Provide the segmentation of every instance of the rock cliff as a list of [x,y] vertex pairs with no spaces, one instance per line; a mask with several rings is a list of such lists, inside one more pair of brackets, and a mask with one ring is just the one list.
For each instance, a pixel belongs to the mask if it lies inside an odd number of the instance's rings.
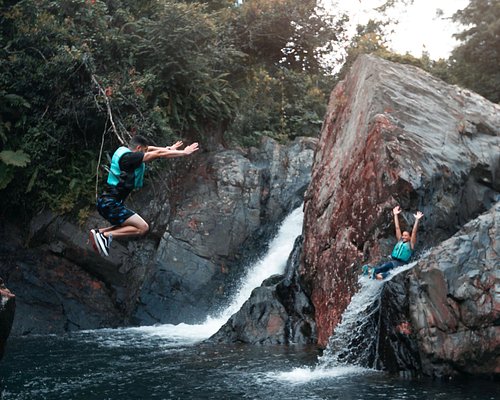
[[305,294],[299,280],[298,267],[302,246],[302,236],[296,239],[294,248],[288,259],[284,275],[274,275],[263,282],[261,286],[253,290],[250,297],[238,312],[234,314],[220,330],[208,340],[212,342],[227,343],[266,344],[310,344],[316,342],[316,325],[314,321],[314,309],[309,299]]
[[141,324],[192,322],[202,322],[214,305],[222,305],[235,281],[242,271],[237,269],[243,259],[261,253],[264,247],[264,238],[268,240],[270,232],[285,215],[302,203],[304,193],[309,183],[313,153],[317,140],[303,138],[287,146],[282,146],[269,139],[265,139],[260,149],[253,149],[247,154],[234,150],[222,152],[201,160],[189,177],[191,190],[185,192],[181,201],[175,205],[175,214],[171,219],[168,231],[161,238],[152,265],[152,269],[142,288],[136,318]]
[[500,373],[500,201],[491,210],[467,224],[451,238],[432,249],[429,255],[418,262],[416,268],[407,275],[409,314],[409,331],[417,342],[423,371],[427,375],[440,376],[452,376],[458,373],[493,375]]
[[466,223],[492,207],[498,197],[500,189],[500,107],[471,92],[449,85],[414,67],[392,63],[370,56],[360,56],[344,81],[338,84],[332,92],[313,166],[312,180],[306,194],[302,261],[299,269],[301,280],[314,305],[319,344],[324,346],[334,330],[357,287],[359,268],[363,263],[376,261],[390,252],[394,242],[391,208],[398,204],[404,209],[402,229],[409,229],[413,222],[413,212],[423,210],[425,217],[418,234],[418,249],[431,248],[452,236]]

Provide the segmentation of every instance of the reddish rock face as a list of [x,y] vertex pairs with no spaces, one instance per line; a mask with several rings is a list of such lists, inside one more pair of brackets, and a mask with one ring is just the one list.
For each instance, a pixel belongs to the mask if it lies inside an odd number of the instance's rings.
[[353,66],[348,76],[332,92],[313,166],[312,180],[306,195],[304,229],[304,244],[300,272],[315,308],[319,344],[324,347],[356,290],[359,268],[363,263],[377,261],[381,256],[388,255],[395,242],[391,210],[397,204],[405,210],[401,217],[403,230],[411,228],[414,212],[419,208],[426,216],[419,233],[419,241],[429,247],[449,237],[462,225],[489,207],[500,189],[499,156],[500,108],[477,95],[447,84],[414,67],[396,64],[369,56],[361,56]]

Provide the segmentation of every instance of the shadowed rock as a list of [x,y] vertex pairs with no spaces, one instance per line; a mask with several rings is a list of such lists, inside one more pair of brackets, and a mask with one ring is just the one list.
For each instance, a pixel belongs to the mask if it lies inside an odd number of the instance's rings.
[[175,214],[171,218],[168,231],[161,237],[157,251],[151,265],[150,273],[142,288],[139,305],[135,317],[142,324],[162,323],[199,322],[218,306],[223,306],[237,279],[243,275],[242,260],[255,258],[266,250],[265,245],[282,219],[293,209],[300,205],[309,182],[313,153],[317,139],[301,138],[286,146],[281,145],[270,139],[263,140],[261,148],[245,152],[234,150],[223,151],[201,159],[187,181],[189,189],[183,193],[182,200],[174,203]]
[[429,255],[420,261],[415,269],[408,274],[409,319],[414,336],[418,343],[423,372],[428,375],[441,376],[452,376],[459,373],[492,375],[500,373],[500,271],[500,201],[491,210],[467,224],[454,236],[433,249]]
[[189,159],[169,162],[169,167],[182,171],[175,174],[166,170],[154,172],[143,189],[127,199],[127,206],[139,212],[150,224],[150,230],[145,237],[125,241],[113,240],[110,257],[101,257],[93,252],[88,242],[88,229],[108,224],[93,212],[84,226],[78,226],[69,219],[49,212],[42,213],[31,221],[28,231],[15,223],[0,226],[0,273],[15,293],[18,311],[11,334],[44,333],[60,333],[71,330],[121,326],[132,324],[195,322],[206,317],[207,313],[225,301],[234,281],[245,272],[240,259],[256,257],[265,250],[264,243],[287,213],[302,203],[303,195],[310,179],[310,171],[316,139],[299,138],[292,143],[283,146],[271,139],[263,139],[260,147],[247,150],[222,150],[211,153],[201,153]]
[[3,283],[3,281],[0,277],[0,361],[4,355],[8,337],[9,337],[14,319],[16,306],[15,299],[14,295],[7,289]]
[[500,296],[498,290],[500,283],[499,263],[500,245],[498,229],[500,222],[500,201],[491,210],[468,223],[452,237],[433,248],[417,261],[393,271],[387,281],[381,282],[365,279],[360,290],[355,296],[330,339],[322,362],[328,366],[334,366],[344,362],[406,375],[425,375],[442,378],[460,375],[498,376],[500,361]]
[[311,303],[299,283],[297,269],[303,240],[300,236],[296,241],[292,252],[289,257],[284,275],[275,275],[264,281],[261,286],[253,290],[251,295],[238,312],[231,317],[228,322],[208,341],[222,343],[232,343],[239,342],[251,344],[305,344],[316,343],[316,329],[313,317],[314,311]]

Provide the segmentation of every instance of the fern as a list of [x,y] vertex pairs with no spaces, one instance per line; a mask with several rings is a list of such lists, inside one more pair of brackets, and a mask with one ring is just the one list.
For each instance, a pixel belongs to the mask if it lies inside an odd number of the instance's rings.
[[9,150],[5,150],[0,152],[0,159],[4,164],[17,167],[26,167],[30,161],[29,156],[21,150],[13,151]]

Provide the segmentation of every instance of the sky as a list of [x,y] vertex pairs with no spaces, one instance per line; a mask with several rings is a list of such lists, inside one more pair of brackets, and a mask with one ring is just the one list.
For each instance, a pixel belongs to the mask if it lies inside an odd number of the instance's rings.
[[[460,31],[458,25],[454,24],[449,17],[457,10],[465,8],[470,0],[415,0],[411,6],[401,6],[389,13],[390,16],[398,20],[399,24],[394,27],[394,33],[388,35],[389,48],[394,51],[403,54],[407,52],[417,57],[421,57],[423,50],[427,52],[431,59],[447,58],[452,50],[458,43],[451,35]],[[386,1],[383,0],[323,0],[325,6],[333,7],[336,2],[342,11],[346,11],[350,17],[354,34],[357,24],[365,24],[369,19],[377,16],[373,9]],[[443,15],[438,18],[437,13],[438,8],[443,11]]]

